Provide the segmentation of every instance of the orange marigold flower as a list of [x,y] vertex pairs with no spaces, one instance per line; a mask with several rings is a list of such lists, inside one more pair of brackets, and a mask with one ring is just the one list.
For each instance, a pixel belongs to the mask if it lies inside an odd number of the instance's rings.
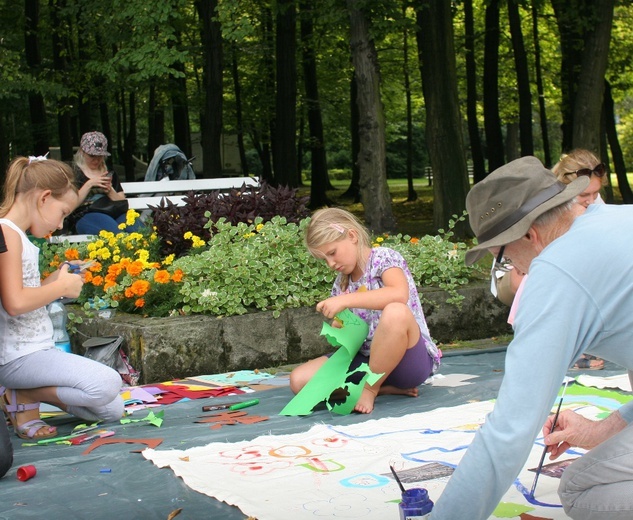
[[417,244],[418,243],[420,239],[415,237],[410,239],[410,243],[415,244]]
[[124,293],[126,298],[132,298],[134,295],[134,293],[131,287],[129,287],[125,289]]
[[135,306],[136,308],[140,308],[144,307],[145,303],[145,300],[142,298],[138,298],[135,302]]
[[175,282],[179,282],[182,280],[184,272],[180,269],[176,269],[172,276],[172,280]]
[[70,261],[71,260],[78,260],[79,258],[79,254],[78,250],[74,248],[71,248],[66,250],[64,254],[66,259],[66,260]]
[[88,271],[91,271],[96,273],[101,271],[103,267],[103,266],[100,262],[96,261],[88,268]]
[[93,276],[91,272],[87,271],[86,273],[85,271],[84,283],[88,283],[92,282],[93,278]]
[[111,280],[108,280],[106,277],[106,282],[104,283],[103,290],[106,291],[111,287],[112,287],[116,286],[116,282]]
[[130,264],[126,266],[126,270],[130,276],[138,276],[143,270],[143,266],[142,262],[138,261],[135,261]]
[[150,283],[145,280],[137,280],[131,285],[130,289],[132,290],[133,294],[138,296],[142,296],[148,292],[150,288]]
[[109,266],[108,271],[108,276],[113,276],[111,277],[116,278],[124,269],[122,265],[120,264],[113,264]]
[[170,276],[167,270],[159,270],[154,273],[154,281],[161,284],[165,284],[169,282],[170,280]]
[[95,286],[99,286],[103,285],[104,281],[104,278],[101,276],[94,276],[92,279],[91,283]]

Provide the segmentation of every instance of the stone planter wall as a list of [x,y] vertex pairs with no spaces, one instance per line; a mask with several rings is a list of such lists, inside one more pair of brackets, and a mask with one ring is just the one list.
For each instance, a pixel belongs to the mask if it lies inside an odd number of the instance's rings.
[[[141,371],[141,383],[151,383],[204,374],[211,374],[243,369],[262,368],[302,362],[331,351],[331,347],[320,334],[323,317],[312,308],[285,309],[276,320],[269,311],[223,318],[208,316],[182,316],[166,318],[148,318],[120,313],[109,319],[86,319],[72,339],[73,351],[83,355],[81,344],[86,337],[116,335],[124,336],[131,364]],[[425,303],[424,308],[431,334],[437,342],[446,343],[456,340],[480,339],[510,333],[511,329],[506,322],[508,308],[493,298],[487,284],[469,286],[460,291],[465,297],[461,309],[446,303],[447,294],[440,290],[425,290],[422,295],[433,303]]]

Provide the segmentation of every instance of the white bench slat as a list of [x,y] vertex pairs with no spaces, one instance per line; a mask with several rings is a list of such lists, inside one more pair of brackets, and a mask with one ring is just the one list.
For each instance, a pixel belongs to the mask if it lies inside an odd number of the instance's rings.
[[[156,181],[121,182],[121,185],[127,197],[129,204],[129,208],[140,212],[149,210],[149,206],[159,206],[163,198],[167,198],[177,206],[185,206],[184,198],[188,192],[212,191],[219,190],[223,191],[240,188],[244,185],[256,188],[260,186],[258,177],[229,177],[225,178],[177,180],[173,181],[164,180]],[[49,243],[61,243],[66,240],[72,243],[91,240],[95,237],[89,235],[60,235],[49,238]]]
[[259,182],[257,178],[251,177],[228,177],[230,178],[197,179],[166,181],[160,181],[122,182],[121,185],[126,195],[150,194],[169,193],[186,193],[190,191],[202,191],[227,190],[241,187],[245,184],[250,187],[259,187]]

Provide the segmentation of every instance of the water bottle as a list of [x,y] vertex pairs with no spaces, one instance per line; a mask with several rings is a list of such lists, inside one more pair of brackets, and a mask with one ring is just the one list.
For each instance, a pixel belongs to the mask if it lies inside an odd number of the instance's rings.
[[399,506],[401,520],[427,520],[429,517],[433,507],[434,503],[429,499],[427,490],[422,488],[414,488],[403,491],[402,495],[402,500]]
[[56,348],[65,352],[72,353],[70,341],[66,325],[67,323],[67,312],[64,304],[60,300],[56,300],[47,306],[47,310],[53,325],[53,339]]

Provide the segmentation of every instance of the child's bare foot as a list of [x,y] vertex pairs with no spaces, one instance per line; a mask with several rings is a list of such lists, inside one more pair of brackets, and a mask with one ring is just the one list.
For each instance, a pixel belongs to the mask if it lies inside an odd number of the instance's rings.
[[406,388],[405,389],[396,387],[391,385],[385,385],[380,388],[378,395],[404,395],[412,397],[418,397],[418,387]]
[[354,411],[367,414],[372,412],[374,407],[374,402],[377,395],[376,391],[371,388],[372,387],[365,386],[358,401],[354,407]]

